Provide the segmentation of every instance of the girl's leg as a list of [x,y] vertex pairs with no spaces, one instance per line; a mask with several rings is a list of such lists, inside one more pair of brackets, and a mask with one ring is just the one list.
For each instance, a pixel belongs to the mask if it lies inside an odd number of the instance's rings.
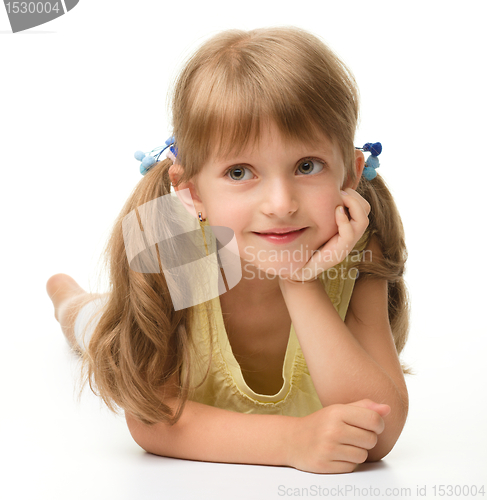
[[[46,285],[47,292],[53,303],[55,311],[54,313],[69,344],[75,350],[80,351],[85,348],[80,343],[80,335],[89,318],[86,317],[88,313],[95,312],[94,304],[102,304],[102,298],[109,294],[90,294],[81,288],[74,279],[65,274],[56,274],[49,279]],[[82,313],[76,322],[78,314],[83,309]]]

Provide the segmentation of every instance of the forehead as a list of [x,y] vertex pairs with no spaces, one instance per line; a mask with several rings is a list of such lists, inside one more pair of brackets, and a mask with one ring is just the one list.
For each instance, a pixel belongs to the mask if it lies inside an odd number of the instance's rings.
[[292,136],[283,133],[274,122],[267,122],[257,129],[253,129],[244,140],[238,141],[225,140],[221,138],[215,142],[211,150],[210,158],[212,162],[227,161],[239,157],[252,157],[273,150],[285,151],[292,155],[297,154],[306,154],[312,151],[321,153],[331,158],[341,154],[336,141],[324,132],[316,131],[311,135],[304,136],[300,135]]

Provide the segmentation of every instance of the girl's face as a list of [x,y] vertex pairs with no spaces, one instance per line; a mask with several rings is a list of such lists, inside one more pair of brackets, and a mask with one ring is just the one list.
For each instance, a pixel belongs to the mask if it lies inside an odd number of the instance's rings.
[[[342,156],[337,145],[324,136],[319,146],[284,141],[275,125],[271,124],[263,133],[258,144],[250,146],[237,156],[225,158],[211,158],[204,166],[194,180],[197,197],[194,201],[197,211],[201,211],[211,226],[226,226],[234,231],[241,259],[271,275],[288,274],[298,270],[310,259],[314,252],[337,233],[335,210],[338,205],[342,204],[340,192],[346,176]],[[289,231],[302,228],[295,238],[282,238],[262,237],[261,233]]]

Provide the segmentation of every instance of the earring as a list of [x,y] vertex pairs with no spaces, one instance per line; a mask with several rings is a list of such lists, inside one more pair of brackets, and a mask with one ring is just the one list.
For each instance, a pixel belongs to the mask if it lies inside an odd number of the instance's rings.
[[200,222],[202,222],[207,219],[204,219],[202,217],[202,213],[200,212],[198,212],[198,217]]

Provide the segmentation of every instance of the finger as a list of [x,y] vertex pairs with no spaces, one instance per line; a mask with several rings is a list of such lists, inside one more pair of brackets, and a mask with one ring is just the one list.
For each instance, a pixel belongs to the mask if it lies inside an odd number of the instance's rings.
[[350,405],[348,405],[349,409],[345,414],[342,420],[349,425],[374,432],[378,434],[382,433],[385,427],[384,421],[380,414],[373,410],[357,406]]
[[336,220],[338,228],[338,233],[340,238],[346,243],[346,242],[350,243],[354,240],[355,232],[350,220],[346,213],[344,206],[341,205],[336,208]]
[[370,213],[371,209],[369,202],[356,191],[351,188],[347,188],[341,192],[348,193],[345,195],[341,195],[343,200],[343,196],[345,196],[349,195],[353,197],[360,202],[360,203],[363,208],[367,216]]
[[355,191],[349,188],[347,191],[341,191],[347,194],[342,194],[342,199],[344,203],[348,206],[350,204],[355,207],[360,207],[363,211],[366,217],[368,214],[368,209],[369,205],[367,201],[360,195]]
[[345,461],[331,460],[327,469],[326,473],[340,474],[353,472],[358,466],[358,464]]
[[339,445],[336,450],[334,454],[334,461],[345,461],[358,464],[358,463],[364,463],[368,456],[368,450],[359,447],[348,445]]
[[348,195],[342,197],[344,203],[347,207],[351,217],[350,221],[352,225],[357,231],[361,230],[363,231],[369,225],[368,215],[366,211],[360,200],[359,200],[352,195]]
[[371,449],[376,446],[378,440],[378,436],[375,432],[357,427],[356,426],[346,425],[346,429],[340,439],[340,443],[346,445],[358,446],[358,447],[366,449]]

